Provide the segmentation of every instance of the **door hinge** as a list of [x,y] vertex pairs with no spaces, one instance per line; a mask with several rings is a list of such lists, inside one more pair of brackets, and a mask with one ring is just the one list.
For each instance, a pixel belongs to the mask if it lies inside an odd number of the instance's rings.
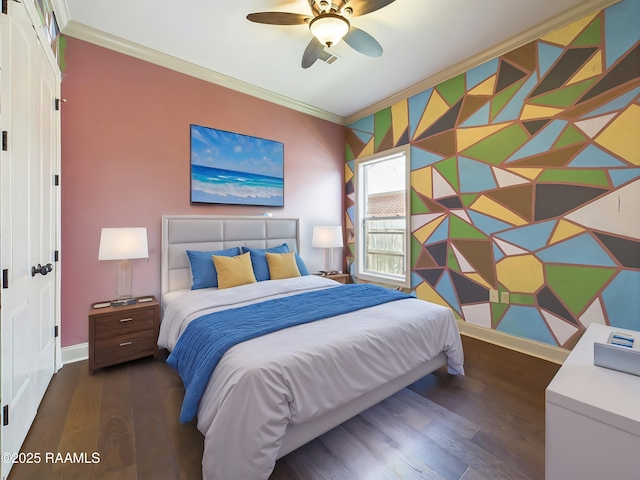
[[9,406],[8,404],[3,406],[3,426],[7,426],[9,423]]
[[54,337],[58,337],[59,335],[59,327],[56,325],[54,328]]
[[4,14],[8,14],[8,0],[2,0],[2,13]]
[[60,175],[56,174],[54,176],[54,186],[59,186],[59,180],[60,182],[59,176]]
[[59,111],[60,109],[61,103],[66,103],[66,99],[60,99],[56,98],[55,101],[55,110]]
[[8,149],[8,135],[7,131],[2,131],[2,149],[3,151],[7,151]]
[[59,252],[60,251],[56,250],[54,252],[54,262],[58,262],[59,260]]
[[2,281],[3,283],[2,288],[7,290],[9,281],[8,278],[8,269],[3,269],[2,276]]

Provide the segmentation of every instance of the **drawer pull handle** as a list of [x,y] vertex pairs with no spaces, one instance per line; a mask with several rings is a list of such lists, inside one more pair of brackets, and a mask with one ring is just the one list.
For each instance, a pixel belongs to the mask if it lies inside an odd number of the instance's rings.
[[120,322],[125,322],[132,321],[132,318],[124,318],[126,319],[121,319]]
[[128,342],[120,343],[121,348],[123,346],[131,345],[133,343],[130,341]]

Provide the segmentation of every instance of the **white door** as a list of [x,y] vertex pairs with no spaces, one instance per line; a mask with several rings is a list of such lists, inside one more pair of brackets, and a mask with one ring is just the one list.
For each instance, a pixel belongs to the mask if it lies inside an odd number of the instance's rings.
[[[0,157],[0,259],[3,271],[3,283],[1,293],[1,361],[3,420],[1,443],[2,452],[19,452],[55,368],[55,349],[54,332],[56,305],[56,275],[52,272],[32,274],[32,266],[51,264],[55,270],[54,254],[57,222],[57,196],[53,190],[54,173],[57,168],[58,131],[57,116],[54,105],[57,88],[57,76],[38,41],[24,3],[9,2],[9,15],[0,15],[1,53],[1,68],[0,115],[2,130],[7,132],[6,151],[4,145]],[[2,477],[6,478],[12,465],[2,462]]]
[[34,68],[34,83],[36,89],[34,119],[32,126],[36,126],[37,138],[29,144],[33,150],[30,153],[30,197],[31,207],[29,212],[31,252],[31,265],[35,267],[39,264],[47,269],[32,275],[31,296],[37,296],[36,303],[39,307],[31,335],[34,341],[31,354],[35,356],[34,371],[36,375],[36,398],[39,405],[54,372],[55,360],[55,339],[54,335],[55,321],[56,276],[53,270],[57,265],[55,260],[56,240],[56,195],[54,183],[57,161],[57,125],[58,113],[55,109],[55,102],[58,92],[57,77],[43,50],[43,46],[38,42],[36,46]]

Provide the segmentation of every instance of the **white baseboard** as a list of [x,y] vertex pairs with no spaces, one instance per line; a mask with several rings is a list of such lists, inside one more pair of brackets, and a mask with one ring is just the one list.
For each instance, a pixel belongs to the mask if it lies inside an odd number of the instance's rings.
[[80,344],[64,347],[63,347],[61,351],[62,357],[62,361],[63,365],[80,361],[88,359],[88,343],[82,343]]
[[562,365],[571,351],[531,340],[518,337],[495,330],[471,324],[458,320],[458,327],[461,334],[470,337],[481,340],[516,351]]

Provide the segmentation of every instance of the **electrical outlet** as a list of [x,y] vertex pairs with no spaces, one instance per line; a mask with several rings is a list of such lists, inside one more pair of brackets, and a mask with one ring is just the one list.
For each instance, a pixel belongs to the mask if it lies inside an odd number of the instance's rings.
[[498,290],[489,290],[489,298],[490,302],[494,303],[498,303],[499,301]]
[[509,304],[510,296],[509,297],[509,292],[502,292],[501,295],[501,303],[505,304]]

